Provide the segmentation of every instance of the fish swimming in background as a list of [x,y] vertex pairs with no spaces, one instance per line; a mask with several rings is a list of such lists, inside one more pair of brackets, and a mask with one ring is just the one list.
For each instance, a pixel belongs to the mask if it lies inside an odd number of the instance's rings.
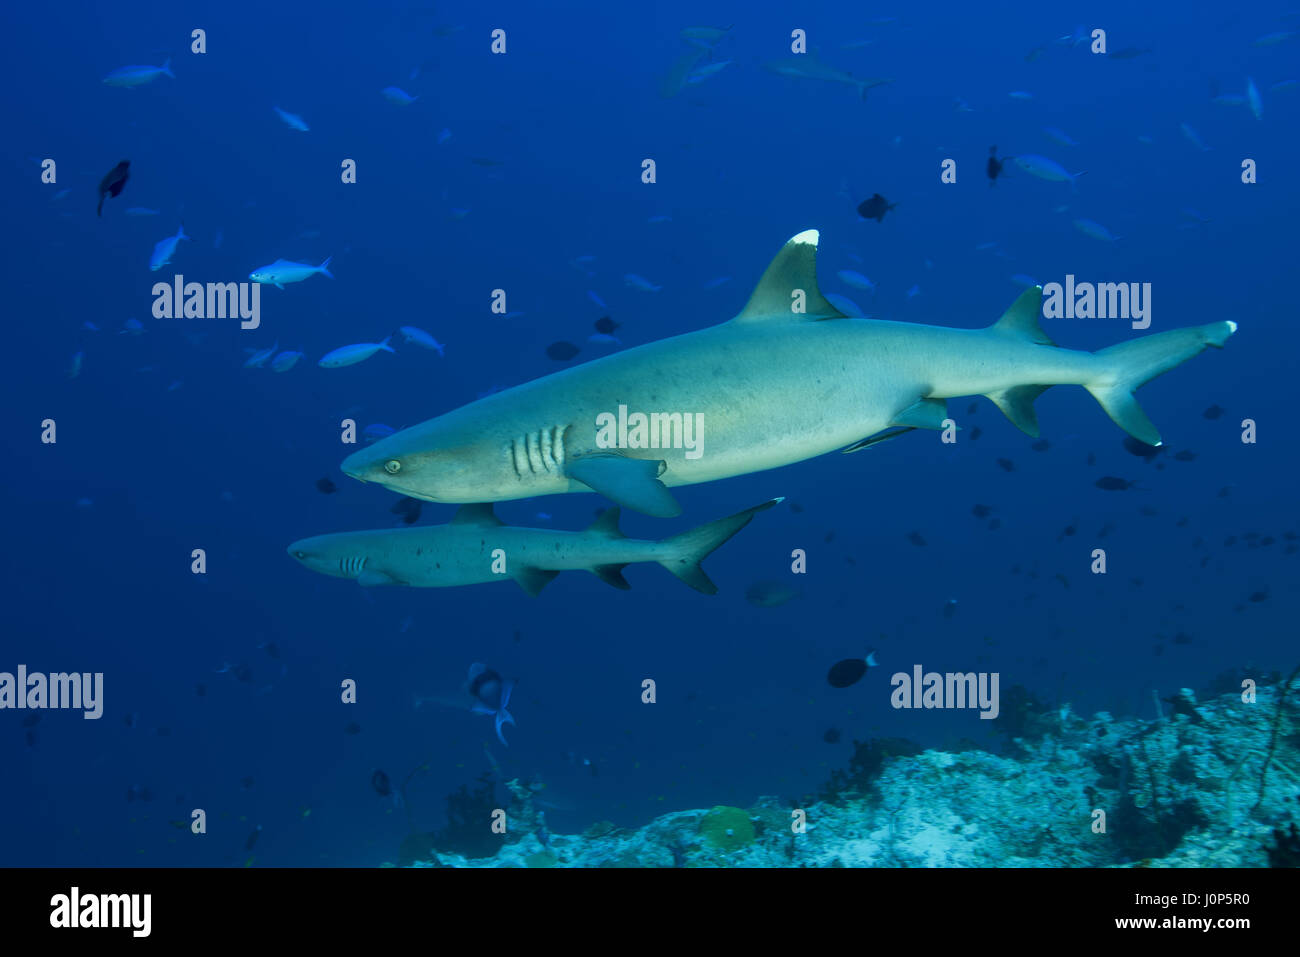
[[1064,146],[1076,146],[1079,144],[1067,134],[1055,127],[1043,127],[1042,132],[1052,140]]
[[407,106],[419,99],[418,95],[413,97],[397,87],[389,86],[380,91],[383,96],[392,103],[403,106]]
[[860,273],[853,270],[840,270],[836,275],[842,281],[848,285],[858,289],[869,291],[874,294],[876,290],[876,284],[868,277]]
[[865,219],[874,219],[878,222],[883,222],[884,217],[887,212],[897,207],[897,203],[889,203],[880,193],[875,193],[868,199],[859,204],[857,208],[858,215]]
[[255,270],[249,274],[249,279],[255,282],[274,285],[283,290],[284,284],[304,281],[312,276],[320,274],[331,278],[335,278],[328,268],[333,258],[328,256],[325,261],[318,266],[279,259],[268,265]]
[[777,607],[785,604],[791,600],[802,596],[800,589],[785,582],[773,580],[767,580],[754,583],[747,587],[745,594],[746,601],[757,607]]
[[417,327],[409,326],[401,326],[398,331],[406,342],[415,344],[427,349],[438,352],[439,356],[443,356],[445,351],[444,346],[436,341],[429,333]]
[[1104,226],[1090,219],[1075,219],[1072,224],[1083,234],[1095,239],[1108,242],[1114,242],[1122,238],[1114,235]]
[[828,683],[833,687],[840,688],[848,687],[854,684],[864,676],[870,668],[878,667],[874,649],[863,658],[857,658],[845,659],[834,664],[829,670],[827,676]]
[[278,339],[272,347],[252,351],[249,357],[243,364],[243,368],[263,368],[266,364],[278,350]]
[[990,186],[995,185],[997,179],[1003,170],[1004,161],[997,158],[997,147],[995,145],[990,147],[988,160],[986,166],[986,174],[990,181]]
[[1071,173],[1054,160],[1037,154],[1022,154],[1011,158],[1015,165],[1031,175],[1044,180],[1054,182],[1069,182],[1072,187],[1076,187],[1076,179],[1087,171]]
[[865,100],[869,90],[875,87],[892,83],[892,79],[881,78],[859,79],[848,73],[823,63],[815,52],[793,56],[781,60],[764,63],[764,68],[778,75],[802,79],[813,79],[839,83],[851,86],[858,90],[860,98]]
[[655,284],[641,276],[635,274],[629,273],[624,275],[624,282],[626,286],[645,292],[656,292],[661,291],[662,286]]
[[396,351],[388,345],[391,336],[378,343],[362,343],[343,346],[328,353],[317,362],[321,368],[340,368],[356,364],[369,358],[381,351],[392,353]]
[[296,541],[287,547],[288,554],[314,572],[356,581],[360,586],[403,585],[414,587],[452,587],[513,579],[529,596],[535,596],[563,570],[585,570],[620,591],[632,588],[621,572],[630,563],[657,562],[696,591],[712,596],[718,590],[700,565],[705,558],[745,527],[755,515],[782,501],[775,499],[662,540],[638,540],[625,537],[618,527],[620,509],[605,509],[589,528],[577,532],[509,526],[498,520],[490,504],[462,505],[446,525],[331,533]]
[[150,259],[150,270],[155,271],[170,263],[178,245],[181,240],[191,240],[189,236],[185,235],[183,224],[181,224],[176,234],[159,241],[155,246]]
[[283,123],[292,129],[305,132],[309,131],[309,127],[301,117],[295,114],[284,111],[277,106],[273,106],[273,110]]
[[136,216],[153,216],[160,215],[160,210],[142,207],[130,207],[125,210],[125,215]]
[[1213,149],[1206,145],[1197,131],[1184,121],[1180,126],[1181,131],[1186,139],[1203,152]]
[[471,709],[474,713],[493,717],[496,735],[503,745],[508,745],[502,733],[502,727],[506,724],[514,725],[515,721],[507,709],[515,682],[511,680],[503,680],[499,674],[482,663],[475,663],[470,666],[466,688],[470,695],[477,699]]
[[412,525],[418,520],[422,511],[422,501],[408,497],[403,497],[390,508],[390,513],[400,516],[405,524]]
[[1257,120],[1262,120],[1262,100],[1258,89],[1253,78],[1248,78],[1246,96],[1252,113]]
[[157,67],[142,65],[125,66],[112,71],[104,77],[102,82],[108,85],[125,88],[132,88],[149,83],[163,75],[171,78],[175,78],[170,68],[171,59],[167,58],[161,66]]
[[270,365],[273,371],[279,373],[285,372],[293,368],[304,355],[302,351],[286,351],[278,354],[271,361]]
[[[1210,347],[1222,347],[1238,327],[1234,321],[1220,321],[1140,336],[1093,353],[1061,348],[1040,327],[1042,289],[1027,289],[994,324],[983,328],[951,328],[918,323],[849,319],[822,296],[816,274],[817,230],[806,230],[791,238],[771,261],[744,308],[729,321],[615,353],[499,392],[404,430],[348,456],[341,469],[354,478],[381,484],[398,493],[437,502],[505,501],[542,495],[592,491],[647,514],[668,518],[682,511],[668,489],[771,469],[835,451],[866,449],[885,429],[944,429],[948,399],[985,394],[1022,431],[1039,438],[1034,400],[1053,384],[1085,387],[1120,428],[1151,445],[1160,443],[1159,433],[1133,397],[1137,388]],[[653,445],[644,424],[635,441],[629,418],[617,429],[615,420],[628,409],[647,419],[640,410],[690,410],[691,425],[700,422],[699,443],[683,433],[688,416],[661,415]],[[792,291],[801,289],[804,312],[791,312]],[[808,382],[817,379],[817,401],[808,401]]]
[[98,199],[97,216],[102,217],[102,209],[106,196],[116,197],[120,195],[129,177],[130,160],[122,160],[101,179],[98,189]]

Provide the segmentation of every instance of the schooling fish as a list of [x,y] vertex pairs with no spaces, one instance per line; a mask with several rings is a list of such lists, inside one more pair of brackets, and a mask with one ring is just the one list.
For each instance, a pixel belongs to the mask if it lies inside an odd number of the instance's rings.
[[380,91],[383,96],[392,103],[403,106],[407,106],[419,99],[419,96],[411,96],[399,88],[391,86]]
[[1084,175],[1085,170],[1072,174],[1054,160],[1037,154],[1023,154],[1012,158],[1016,166],[1033,176],[1047,181],[1058,182],[1070,182],[1072,186],[1076,186],[1076,181],[1079,176]]
[[380,343],[364,343],[347,345],[334,350],[325,355],[318,361],[318,365],[323,368],[339,368],[349,366],[364,361],[380,351],[392,353],[396,351],[388,345],[391,337],[385,339]]
[[150,259],[150,271],[155,271],[170,263],[178,245],[181,240],[187,240],[191,238],[184,234],[182,223],[177,233],[158,242],[155,246]]
[[278,373],[285,372],[294,367],[303,356],[302,351],[286,351],[278,354],[272,359],[270,364],[273,371]]
[[130,160],[122,160],[101,179],[98,189],[98,199],[97,216],[102,216],[102,208],[106,196],[117,197],[122,191],[129,176]]
[[162,66],[157,67],[144,65],[135,65],[122,67],[114,70],[105,76],[102,82],[108,85],[126,88],[131,88],[143,85],[151,82],[160,76],[164,75],[171,78],[175,78],[170,68],[171,59],[167,58]]
[[406,343],[413,343],[427,349],[438,352],[440,356],[444,355],[444,346],[436,341],[431,335],[418,327],[408,326],[401,326],[398,331]]
[[991,146],[989,152],[989,157],[986,166],[986,174],[990,181],[990,186],[994,185],[1003,168],[1004,160],[999,160],[996,155],[997,150],[997,146]]
[[1110,230],[1098,223],[1089,219],[1075,219],[1072,224],[1083,234],[1092,238],[1108,242],[1114,242],[1121,238],[1112,234]]
[[249,274],[249,279],[255,282],[274,285],[283,290],[284,284],[304,281],[314,275],[319,274],[335,279],[328,267],[333,257],[328,257],[323,263],[317,266],[280,259]]

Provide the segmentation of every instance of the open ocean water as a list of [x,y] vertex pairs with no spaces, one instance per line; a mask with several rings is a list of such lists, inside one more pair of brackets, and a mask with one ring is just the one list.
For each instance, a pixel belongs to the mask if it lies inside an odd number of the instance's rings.
[[[386,862],[589,864],[578,843],[621,835],[616,864],[793,864],[800,833],[763,844],[799,808],[890,805],[881,762],[927,754],[959,788],[967,754],[1028,762],[1024,738],[1036,719],[1191,728],[1233,708],[1295,754],[1295,715],[1278,698],[1298,662],[1294,414],[1300,14],[1292,4],[880,5],[517,3],[374,2],[363,5],[98,3],[62,13],[17,5],[4,11],[6,307],[4,621],[0,629],[1,865],[376,866]],[[587,459],[606,489],[629,489],[617,526],[632,540],[661,540],[781,496],[702,563],[718,594],[705,595],[643,557],[545,576],[549,533],[587,529],[612,502],[573,477],[591,421],[565,418],[568,400],[701,416],[702,457],[619,448]],[[1141,735],[1117,732],[1093,758],[1024,771],[1062,778],[1083,832],[1099,807],[1130,830],[1091,862],[1127,863],[1224,845],[1174,766],[1215,749],[1186,736],[1171,740],[1167,784],[1136,773]],[[1163,445],[1128,436],[1076,380],[1037,398],[1038,438],[1023,433],[983,394],[942,394],[998,366],[1006,388],[1045,386],[1053,348],[1089,352],[1196,325],[1214,342],[1136,394]],[[380,553],[394,531],[448,525],[462,503],[492,501],[502,523],[543,531],[494,557],[471,534],[421,558],[482,569],[503,580],[441,588],[408,587]],[[749,321],[793,331],[696,363],[689,344],[598,376],[585,365],[737,317],[785,242],[817,230],[816,279],[791,265]],[[985,336],[791,346],[858,313],[875,320],[977,331],[990,326],[1029,290],[1001,351]],[[888,424],[919,428],[850,455],[799,453],[773,469],[765,455],[861,413],[861,440]],[[896,689],[926,673],[969,675],[993,700],[905,707]],[[250,316],[166,315],[175,284],[234,284]],[[1215,743],[1230,772],[1296,790],[1293,763],[1228,737]],[[402,432],[481,399],[498,405],[447,439],[404,490],[426,432]],[[1256,809],[1228,863],[1258,864],[1295,802]],[[299,539],[379,529],[370,550],[329,551],[321,570],[287,551]],[[924,853],[915,844],[886,858],[846,849],[843,863],[963,864],[960,848]],[[573,494],[500,496],[498,482],[541,471],[573,481]],[[628,838],[660,816],[693,811],[679,838],[656,849]],[[81,705],[52,709],[44,675],[86,675]],[[638,507],[660,487],[634,464],[660,461],[680,515]],[[724,478],[672,485],[713,450],[740,463]],[[1051,842],[1004,852],[1019,864],[1078,864]],[[1077,314],[1081,284],[1112,283],[1101,299],[1119,315]],[[1132,385],[1107,366],[1093,383],[1121,406]],[[481,510],[464,509],[458,526],[495,530]],[[505,390],[563,372],[548,393]],[[913,801],[913,837],[927,827],[925,797]],[[472,458],[453,495],[436,485]],[[496,808],[524,828],[492,831]],[[365,460],[364,484],[340,465]],[[1023,412],[1034,395],[1000,397]]]

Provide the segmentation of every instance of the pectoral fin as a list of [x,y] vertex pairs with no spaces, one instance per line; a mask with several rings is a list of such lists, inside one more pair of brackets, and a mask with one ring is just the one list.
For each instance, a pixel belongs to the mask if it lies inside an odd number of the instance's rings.
[[905,427],[890,431],[885,431],[865,438],[842,450],[843,453],[859,451],[900,436],[914,430],[914,427]]
[[593,453],[572,461],[565,470],[568,476],[621,505],[654,517],[675,517],[681,513],[681,507],[658,477],[668,467],[663,460],[634,459],[612,453]]
[[377,570],[365,570],[358,575],[356,580],[359,585],[367,587],[382,585],[401,585],[406,583],[397,579],[385,572]]
[[946,400],[931,398],[923,398],[896,415],[890,423],[890,426],[939,430],[944,428],[943,422],[948,418]]

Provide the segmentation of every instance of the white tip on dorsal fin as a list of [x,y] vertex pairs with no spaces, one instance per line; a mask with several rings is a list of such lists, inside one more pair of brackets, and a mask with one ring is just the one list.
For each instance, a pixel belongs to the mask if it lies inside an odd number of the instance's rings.
[[454,525],[468,524],[492,526],[499,526],[505,524],[494,514],[492,503],[462,504],[457,510],[450,523]]
[[732,321],[743,323],[762,321],[816,321],[846,317],[823,296],[818,286],[816,271],[816,255],[820,233],[815,229],[807,229],[792,237],[771,261],[745,307]]

